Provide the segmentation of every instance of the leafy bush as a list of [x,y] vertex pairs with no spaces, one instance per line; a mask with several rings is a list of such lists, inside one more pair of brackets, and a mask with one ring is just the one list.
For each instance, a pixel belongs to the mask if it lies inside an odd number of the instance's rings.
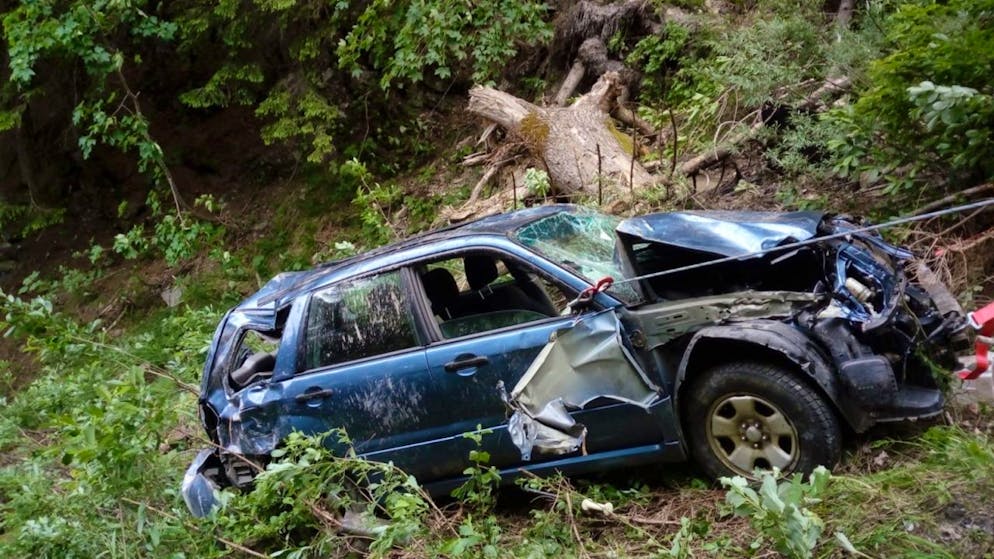
[[678,63],[688,46],[691,34],[687,28],[676,23],[667,22],[661,33],[647,36],[640,40],[626,57],[626,63],[631,66],[640,68],[643,74],[642,91],[641,95],[646,99],[661,98],[665,95],[670,85],[667,81],[667,76],[677,69]]
[[[163,211],[156,192],[151,190],[148,197],[148,203],[152,210],[153,217],[157,218],[152,234],[146,234],[144,224],[136,224],[125,233],[120,233],[115,236],[112,250],[129,260],[147,256],[155,250],[172,267],[192,257],[211,241],[223,235],[224,229],[217,224],[184,214],[172,211]],[[216,204],[210,195],[203,195],[196,200],[196,205],[201,206],[210,211],[216,209]]]
[[[282,448],[273,452],[273,462],[257,475],[253,489],[246,494],[228,493],[222,495],[222,506],[211,522],[227,536],[251,546],[281,549],[286,555],[315,557],[344,552],[350,547],[348,539],[339,535],[341,518],[357,518],[345,530],[345,534],[360,532],[372,540],[371,551],[376,555],[384,555],[396,544],[406,542],[424,530],[430,504],[414,478],[388,464],[357,459],[346,435],[340,431],[327,434],[309,437],[298,433],[290,434]],[[324,442],[327,437],[334,437],[332,446],[338,450],[334,454]]]
[[994,0],[953,0],[942,3],[920,0],[902,3],[883,23],[891,50],[887,55],[871,63],[866,76],[867,82],[858,100],[852,106],[835,110],[831,116],[846,132],[830,145],[835,155],[837,169],[850,177],[865,173],[886,179],[891,193],[921,187],[930,182],[951,185],[988,180],[994,176],[994,153],[991,140],[994,129],[994,99],[989,77],[994,70]]
[[726,499],[736,515],[748,517],[752,526],[762,537],[769,538],[778,551],[789,558],[811,558],[824,526],[823,521],[807,507],[818,503],[831,475],[824,467],[818,467],[811,475],[808,483],[804,483],[801,474],[796,474],[788,481],[777,483],[779,472],[762,472],[760,482],[760,487],[758,491],[750,487],[748,481],[744,477],[721,478],[721,484],[728,488]]
[[[218,312],[209,308],[193,311],[179,309],[155,320],[155,328],[113,341],[96,321],[83,325],[56,311],[46,298],[27,299],[0,293],[1,326],[39,360],[41,369],[35,381],[10,396],[0,417],[0,447],[11,459],[0,466],[0,509],[5,537],[0,539],[0,557],[93,557],[105,553],[162,555],[167,549],[193,556],[218,556],[213,538],[188,529],[174,512],[182,510],[175,477],[188,459],[183,442],[174,438],[177,427],[195,428],[195,420],[187,413],[194,405],[193,386],[206,353],[204,343],[217,320]],[[171,512],[150,518],[150,507]]]

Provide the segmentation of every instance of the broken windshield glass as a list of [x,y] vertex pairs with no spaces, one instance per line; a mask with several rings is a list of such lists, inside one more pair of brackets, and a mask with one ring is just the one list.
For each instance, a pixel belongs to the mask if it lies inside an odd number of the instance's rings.
[[[618,258],[615,229],[622,220],[613,216],[592,212],[562,212],[535,221],[516,230],[512,236],[515,240],[560,265],[570,269],[592,284],[607,275],[618,280],[624,277]],[[637,302],[640,298],[630,284],[616,284],[607,291],[627,303]]]

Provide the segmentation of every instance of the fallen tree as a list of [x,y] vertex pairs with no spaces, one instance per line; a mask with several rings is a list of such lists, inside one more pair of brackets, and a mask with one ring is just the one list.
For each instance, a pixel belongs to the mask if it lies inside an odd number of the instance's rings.
[[523,142],[544,167],[556,192],[569,195],[578,193],[597,194],[598,184],[607,192],[624,188],[635,190],[651,184],[656,180],[632,157],[637,145],[625,145],[623,138],[628,139],[612,125],[610,114],[622,89],[621,78],[617,72],[606,72],[595,84],[590,92],[580,97],[569,107],[541,107],[490,87],[477,87],[470,91],[469,111],[496,123]]

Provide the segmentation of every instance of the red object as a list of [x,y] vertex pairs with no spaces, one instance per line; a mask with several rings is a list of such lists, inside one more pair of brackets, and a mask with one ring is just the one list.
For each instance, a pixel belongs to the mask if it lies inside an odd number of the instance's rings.
[[596,292],[602,292],[606,290],[612,286],[615,280],[609,276],[605,276],[596,282],[594,288]]
[[608,275],[600,279],[592,286],[583,290],[580,294],[577,299],[582,300],[592,298],[597,293],[602,292],[609,288],[614,283],[614,279]]
[[981,337],[986,338],[990,338],[994,332],[994,303],[992,303],[967,315],[971,326],[977,330],[978,337],[975,343],[976,365],[971,369],[960,371],[957,375],[963,380],[972,380],[977,378],[991,366],[989,353],[991,348],[988,344],[981,340]]

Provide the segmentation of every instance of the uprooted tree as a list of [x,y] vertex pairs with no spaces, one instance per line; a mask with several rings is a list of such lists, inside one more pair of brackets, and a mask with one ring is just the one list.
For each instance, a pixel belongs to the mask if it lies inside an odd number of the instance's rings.
[[625,146],[620,138],[624,137],[611,123],[610,114],[623,87],[619,73],[611,71],[601,76],[589,93],[580,97],[569,107],[540,107],[501,91],[487,87],[477,87],[470,92],[469,111],[493,121],[520,139],[547,171],[554,188],[562,194],[586,193],[595,195],[598,184],[609,190],[625,187],[639,189],[652,183],[654,179],[633,157],[634,146]]
[[[490,122],[479,143],[487,141],[492,149],[471,155],[464,164],[489,164],[466,205],[448,214],[450,222],[490,213],[511,205],[512,197],[523,198],[537,194],[521,187],[521,168],[532,166],[548,172],[552,194],[568,200],[580,194],[605,201],[636,198],[639,191],[652,184],[669,184],[674,176],[692,178],[697,189],[697,176],[705,173],[708,187],[735,185],[741,176],[734,156],[760,136],[759,131],[799,113],[808,114],[825,111],[833,99],[850,89],[850,79],[834,67],[828,70],[823,82],[812,79],[800,85],[810,93],[789,103],[775,95],[761,107],[751,107],[745,117],[733,114],[717,128],[713,144],[697,153],[681,153],[677,159],[677,120],[669,110],[670,125],[659,131],[637,115],[631,102],[637,95],[642,76],[621,60],[616,60],[607,45],[620,36],[662,36],[667,32],[659,20],[676,21],[686,28],[697,28],[694,16],[669,7],[665,13],[654,13],[644,0],[602,4],[584,0],[573,5],[558,22],[550,56],[552,63],[567,70],[555,95],[543,107],[492,87],[477,87],[470,90],[468,111]],[[646,148],[672,145],[670,161],[643,165],[637,160]],[[851,19],[853,2],[842,0],[834,9],[837,29],[846,29]],[[507,166],[512,166],[490,199],[481,199],[485,187]],[[500,127],[507,135],[495,143],[494,129]],[[568,100],[588,86],[590,90],[569,104]],[[668,167],[669,173],[652,174],[656,167]]]
[[[483,135],[486,139],[497,125],[506,132],[508,139],[504,147],[489,154],[476,154],[467,159],[468,164],[488,162],[489,166],[464,207],[448,217],[454,221],[489,212],[516,197],[535,194],[526,190],[519,191],[516,182],[512,177],[512,193],[500,188],[491,201],[480,201],[482,189],[502,167],[514,162],[543,169],[548,173],[551,188],[557,196],[589,195],[608,200],[642,189],[657,181],[638,161],[639,133],[643,138],[656,135],[654,129],[639,118],[626,106],[632,84],[637,83],[638,74],[619,61],[610,59],[606,43],[615,33],[636,31],[642,33],[654,31],[644,0],[630,0],[623,3],[604,5],[583,1],[575,4],[558,25],[552,57],[571,61],[570,68],[551,105],[540,106],[491,87],[475,87],[470,91],[468,111],[493,123]],[[583,83],[592,83],[591,89],[567,106],[568,101]],[[612,116],[634,128],[632,134],[618,129]]]

